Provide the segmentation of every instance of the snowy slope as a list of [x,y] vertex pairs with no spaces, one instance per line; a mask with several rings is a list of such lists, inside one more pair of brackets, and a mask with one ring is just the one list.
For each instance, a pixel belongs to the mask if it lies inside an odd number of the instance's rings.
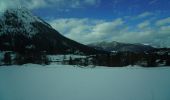
[[2,13],[0,17],[0,50],[5,51],[14,51],[14,50],[18,52],[23,51],[25,51],[26,48],[31,46],[35,48],[39,51],[46,51],[50,53],[51,54],[61,54],[65,53],[84,54],[90,54],[99,53],[103,52],[87,46],[65,37],[56,30],[52,28],[49,24],[42,20],[38,17],[34,16],[30,11],[24,8],[20,8],[22,9],[9,9]]
[[0,19],[0,23],[1,21],[0,25],[2,30],[0,31],[0,35],[2,34],[15,33],[17,34],[18,32],[23,33],[27,33],[26,35],[30,36],[31,38],[31,36],[36,34],[37,32],[38,34],[38,30],[34,28],[34,25],[33,27],[32,23],[39,22],[49,27],[51,27],[51,26],[47,24],[40,19],[36,16],[33,15],[30,11],[25,8],[19,8],[17,9],[9,9],[5,12],[3,13],[5,14],[1,14]]
[[15,65],[6,67],[0,67],[0,100],[170,100],[170,77],[169,79],[170,73],[170,68],[163,67],[161,68],[144,68],[136,67],[132,68],[128,67],[124,68],[106,68],[102,67],[91,69],[90,68],[86,69],[78,68],[70,66],[66,66],[52,65],[46,66],[26,64],[28,65],[16,66]]

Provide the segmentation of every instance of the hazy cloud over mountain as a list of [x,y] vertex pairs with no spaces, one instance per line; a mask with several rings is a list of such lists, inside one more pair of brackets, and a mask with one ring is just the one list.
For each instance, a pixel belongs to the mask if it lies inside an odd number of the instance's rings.
[[58,9],[71,8],[77,8],[87,6],[92,6],[97,4],[101,1],[99,0],[1,0],[0,3],[0,7],[1,11],[7,8],[10,8],[22,6],[28,8],[28,9],[32,9],[45,8],[54,7]]

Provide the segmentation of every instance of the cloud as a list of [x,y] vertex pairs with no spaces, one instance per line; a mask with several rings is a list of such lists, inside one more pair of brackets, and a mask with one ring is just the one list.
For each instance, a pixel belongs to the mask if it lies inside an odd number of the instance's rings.
[[155,3],[159,1],[157,0],[152,0],[148,3],[151,5],[155,4]]
[[100,3],[100,0],[85,0],[85,3],[89,5],[97,5],[95,4]]
[[103,34],[108,34],[109,32],[113,32],[113,31],[117,29],[115,28],[117,28],[123,24],[124,23],[122,19],[120,18],[117,19],[111,22],[105,22],[98,24],[93,28],[93,32],[96,34],[100,34],[98,35]]
[[170,17],[166,18],[165,18],[157,21],[156,24],[157,26],[161,26],[165,25],[170,24]]
[[6,10],[8,8],[10,8],[14,7],[14,3],[16,7],[17,4],[18,6],[18,4],[17,0],[12,0],[14,1],[8,0],[1,0],[0,3],[0,12],[2,12]]
[[165,31],[163,32],[168,33],[170,32],[170,25],[168,26],[163,26],[161,27],[161,31]]
[[24,0],[20,0],[19,3],[24,5],[26,8],[30,9],[34,9],[38,8],[47,7],[48,5],[48,3],[44,0],[28,0],[30,1]]
[[87,43],[94,42],[102,40],[109,38],[109,34],[110,35],[116,34],[116,30],[120,29],[124,22],[123,20],[119,18],[114,20],[110,22],[102,20],[86,19],[88,18],[80,19],[74,18],[71,18],[67,19],[59,19],[51,21],[50,22],[51,25],[57,30],[62,33],[66,36],[70,38],[80,42],[83,43]]
[[145,18],[149,16],[152,16],[154,14],[150,12],[144,12],[142,13],[136,17],[139,18]]
[[8,8],[21,6],[25,7],[29,9],[35,9],[49,7],[54,7],[58,9],[62,9],[75,8],[82,8],[87,6],[91,6],[98,5],[98,3],[101,1],[99,0],[1,0],[0,3],[0,10],[2,11]]
[[123,16],[124,19],[131,21],[136,21],[137,22],[145,20],[151,21],[156,19],[157,17],[157,15],[155,13],[151,12],[142,12],[142,13],[135,15]]
[[150,21],[147,20],[137,25],[138,28],[142,29],[146,28],[150,26]]
[[140,23],[136,23],[136,25],[130,25],[126,23],[129,21],[121,18],[115,19],[111,21],[102,20],[83,18],[84,19],[76,18],[69,18],[67,19],[61,19],[51,20],[50,23],[54,28],[67,37],[82,43],[86,44],[94,42],[107,41],[114,41],[130,43],[144,43],[151,44],[155,46],[159,46],[163,47],[165,46],[170,47],[170,34],[169,36],[170,29],[170,25],[158,26],[153,26],[149,20],[146,20]]

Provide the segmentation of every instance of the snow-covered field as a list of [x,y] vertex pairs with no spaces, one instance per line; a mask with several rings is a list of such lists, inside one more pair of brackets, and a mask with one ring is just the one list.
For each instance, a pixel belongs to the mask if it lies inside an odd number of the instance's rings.
[[153,68],[128,67],[122,68],[111,68],[99,67],[91,69],[92,68],[82,68],[74,67],[67,65],[53,65],[43,66],[39,65],[27,64],[28,65],[16,66],[17,65],[9,66],[4,66],[0,67],[0,100],[170,100],[170,68],[167,67]]

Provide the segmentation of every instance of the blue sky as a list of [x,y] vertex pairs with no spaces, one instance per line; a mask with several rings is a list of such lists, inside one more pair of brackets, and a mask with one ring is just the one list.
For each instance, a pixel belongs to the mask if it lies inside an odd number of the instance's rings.
[[[168,13],[170,8],[169,5],[170,5],[170,1],[168,0],[93,0],[91,1],[96,1],[96,4],[91,5],[85,4],[75,7],[70,7],[66,5],[62,6],[64,7],[57,8],[55,5],[51,7],[45,8],[41,7],[43,8],[33,10],[35,14],[36,14],[45,18],[47,17],[47,18],[51,16],[51,17],[60,18],[87,18],[102,19],[111,20],[118,17],[131,16],[139,15],[140,14],[144,12],[148,12],[157,13],[159,12],[161,16],[158,17],[162,17],[169,16],[170,14],[170,13]],[[70,0],[66,0],[68,1]],[[80,1],[82,0],[78,0]]]
[[39,16],[48,22],[57,30],[62,34],[66,36],[79,42],[87,44],[87,43],[105,41],[114,41],[132,43],[138,43],[151,44],[151,45],[164,47],[166,46],[170,47],[170,0],[28,0],[12,0],[14,1],[6,0],[0,0],[0,12],[8,8],[19,6],[21,5],[31,10],[35,15]]

